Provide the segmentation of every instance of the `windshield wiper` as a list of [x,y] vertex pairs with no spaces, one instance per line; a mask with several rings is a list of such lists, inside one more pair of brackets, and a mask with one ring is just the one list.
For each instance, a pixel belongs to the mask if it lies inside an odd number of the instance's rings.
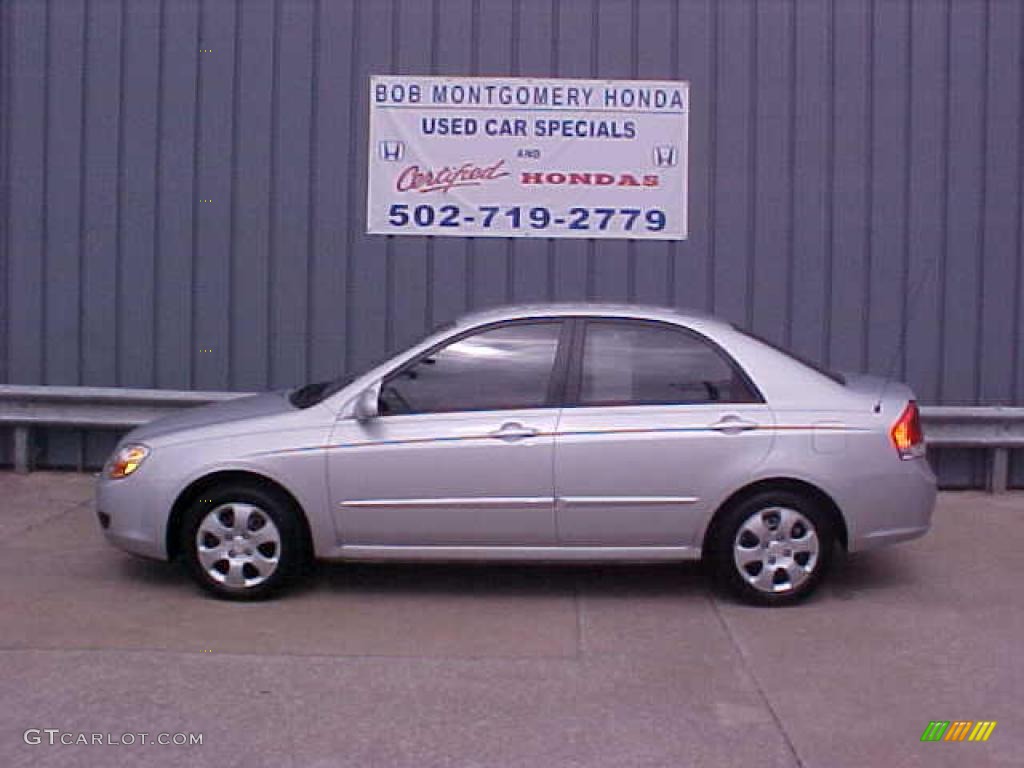
[[308,384],[293,390],[288,397],[290,403],[294,406],[301,409],[310,407],[324,400],[342,389],[354,380],[356,376],[344,376],[335,379]]

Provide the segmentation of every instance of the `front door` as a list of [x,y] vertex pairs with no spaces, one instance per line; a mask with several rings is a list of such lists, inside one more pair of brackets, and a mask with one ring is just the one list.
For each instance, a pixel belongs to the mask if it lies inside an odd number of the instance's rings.
[[328,462],[331,502],[343,544],[372,546],[550,546],[556,543],[553,498],[553,436],[558,414],[553,376],[563,323],[554,319],[496,324],[459,335],[386,376],[381,385],[380,416],[364,421],[340,420],[334,430]]
[[556,431],[556,483],[557,519],[561,544],[572,546],[696,546],[700,525],[723,487],[750,473],[767,455],[772,441],[773,415],[736,365],[706,339],[677,326],[644,321],[598,319],[585,321],[580,357],[575,363],[573,384]]

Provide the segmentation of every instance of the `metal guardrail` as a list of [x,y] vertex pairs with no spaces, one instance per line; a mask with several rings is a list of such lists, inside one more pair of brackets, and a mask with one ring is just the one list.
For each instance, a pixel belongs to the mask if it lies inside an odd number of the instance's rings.
[[189,407],[235,399],[252,393],[113,388],[0,385],[0,427],[13,427],[13,460],[15,472],[28,473],[33,465],[32,430],[38,427],[62,427],[82,429],[127,430]]
[[[14,459],[15,472],[29,472],[32,464],[32,429],[39,427],[63,427],[83,429],[129,429],[180,409],[242,397],[252,393],[80,387],[0,385],[0,426],[13,427]],[[986,450],[988,454],[987,489],[996,493],[1006,492],[1008,482],[1010,449],[1024,448],[1024,407],[962,407],[929,406],[921,408],[928,445],[941,448],[961,447]]]
[[992,493],[1002,493],[1007,490],[1009,475],[1009,450],[1024,448],[1024,407],[986,406],[973,407],[945,406],[921,406],[921,413],[927,444],[932,447],[985,449],[988,455],[986,487]]

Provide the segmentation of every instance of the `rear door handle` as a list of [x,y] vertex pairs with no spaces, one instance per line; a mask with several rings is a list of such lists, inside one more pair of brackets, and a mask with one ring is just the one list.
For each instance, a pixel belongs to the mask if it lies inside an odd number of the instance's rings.
[[498,429],[488,434],[492,438],[512,441],[537,436],[539,433],[537,429],[525,426],[518,422],[507,422]]
[[759,425],[755,422],[748,421],[738,416],[725,416],[709,428],[724,434],[736,434],[757,429]]

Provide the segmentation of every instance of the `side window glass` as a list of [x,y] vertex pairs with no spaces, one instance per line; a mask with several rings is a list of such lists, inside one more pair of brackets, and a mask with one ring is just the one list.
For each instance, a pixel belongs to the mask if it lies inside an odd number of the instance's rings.
[[583,355],[580,400],[581,405],[609,405],[738,402],[755,402],[756,398],[728,361],[711,345],[697,336],[662,325],[611,321],[592,321],[587,324]]
[[421,359],[383,382],[380,400],[381,413],[387,415],[528,408],[546,406],[548,390],[558,346],[561,323],[556,320],[500,326],[460,339]]

